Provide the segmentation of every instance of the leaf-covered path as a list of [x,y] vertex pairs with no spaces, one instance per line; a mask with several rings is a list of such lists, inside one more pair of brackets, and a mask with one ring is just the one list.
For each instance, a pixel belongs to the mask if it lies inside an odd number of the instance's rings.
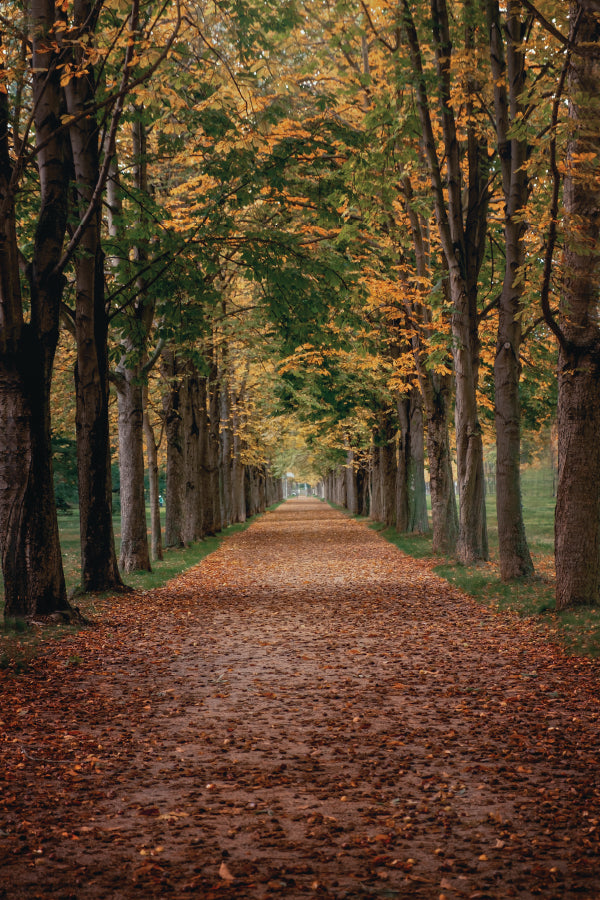
[[315,500],[294,499],[231,538],[199,566],[161,590],[113,601],[101,624],[60,642],[51,642],[27,673],[0,673],[0,898],[306,897],[357,898],[600,897],[599,677],[596,665],[563,657],[530,623],[495,615],[461,596],[364,526]]

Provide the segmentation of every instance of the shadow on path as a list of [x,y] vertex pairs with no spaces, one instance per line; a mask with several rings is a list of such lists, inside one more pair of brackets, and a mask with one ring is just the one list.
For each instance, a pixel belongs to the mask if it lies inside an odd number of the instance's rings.
[[296,498],[269,513],[166,588],[111,601],[101,624],[68,640],[50,644],[25,675],[0,674],[0,898],[308,897],[357,898],[559,898],[600,896],[599,691],[598,666],[563,656],[532,624],[483,610],[359,523],[317,501]]

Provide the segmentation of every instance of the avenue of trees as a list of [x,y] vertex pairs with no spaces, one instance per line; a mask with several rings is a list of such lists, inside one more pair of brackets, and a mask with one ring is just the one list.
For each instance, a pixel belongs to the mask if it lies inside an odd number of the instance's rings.
[[[433,530],[433,549],[468,564],[487,559],[483,436],[494,435],[500,568],[505,581],[534,574],[521,510],[521,433],[558,418],[558,480],[555,546],[558,608],[600,601],[600,336],[598,324],[600,277],[600,0],[285,0],[6,0],[0,12],[0,544],[7,619],[71,611],[63,574],[55,491],[55,449],[76,441],[82,591],[126,591],[127,572],[149,568],[165,546],[182,546],[281,500],[285,471],[323,483],[327,498],[408,532]],[[117,559],[111,516],[116,495],[121,503],[121,550]],[[166,526],[160,532],[159,471],[165,471]],[[145,476],[149,485],[151,535],[146,522]],[[118,496],[111,461],[118,449]]]

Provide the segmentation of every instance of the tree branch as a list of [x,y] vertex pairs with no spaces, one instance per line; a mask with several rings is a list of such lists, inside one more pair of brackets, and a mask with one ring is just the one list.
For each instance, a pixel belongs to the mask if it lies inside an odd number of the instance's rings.
[[521,0],[524,7],[530,11],[534,18],[538,21],[540,25],[561,43],[564,47],[570,47],[570,40],[562,34],[534,5],[530,0]]
[[369,9],[364,0],[361,0],[361,6],[364,12],[370,27],[377,40],[387,48],[392,54],[398,50],[398,45],[394,46],[382,37],[376,29]]
[[166,57],[178,33],[181,22],[181,12],[179,2],[177,6],[177,20],[173,31],[162,52],[155,62],[138,79],[130,80],[130,71],[135,49],[135,42],[132,37],[138,29],[139,7],[140,0],[132,0],[130,35],[132,39],[128,44],[125,55],[122,80],[113,112],[106,142],[105,158],[99,175],[98,180],[87,209],[53,273],[55,276],[61,274],[67,266],[79,244],[85,231],[101,200],[108,176],[114,150],[117,130],[124,105],[125,98],[134,86],[147,80],[156,70],[160,64]]
[[[541,290],[541,305],[544,319],[564,351],[568,348],[568,342],[551,310],[549,300],[554,251],[557,237],[557,221],[561,178],[557,163],[556,130],[561,102],[567,75],[571,60],[571,52],[572,46],[570,41],[566,54],[553,104],[551,125],[550,156],[550,165],[553,181],[553,187],[550,214],[550,222],[544,257],[544,265]],[[581,7],[572,30],[572,38],[574,39],[578,30],[581,19]]]

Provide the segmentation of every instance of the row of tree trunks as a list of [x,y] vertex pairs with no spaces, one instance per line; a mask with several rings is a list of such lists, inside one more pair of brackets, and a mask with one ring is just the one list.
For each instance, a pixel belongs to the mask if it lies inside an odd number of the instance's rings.
[[236,522],[242,522],[283,498],[280,480],[274,480],[265,467],[248,465],[243,462],[244,444],[241,428],[241,396],[233,397],[224,372],[211,365],[209,375],[202,375],[191,361],[180,360],[175,353],[168,351],[163,358],[160,370],[168,385],[163,398],[164,432],[167,442],[165,547],[182,546],[202,539]]
[[417,388],[398,402],[396,417],[391,410],[382,412],[374,432],[371,448],[367,458],[348,448],[345,465],[328,472],[323,480],[323,494],[328,501],[346,508],[354,514],[365,515],[403,532],[408,531],[423,533],[428,530],[426,497],[422,400]]

